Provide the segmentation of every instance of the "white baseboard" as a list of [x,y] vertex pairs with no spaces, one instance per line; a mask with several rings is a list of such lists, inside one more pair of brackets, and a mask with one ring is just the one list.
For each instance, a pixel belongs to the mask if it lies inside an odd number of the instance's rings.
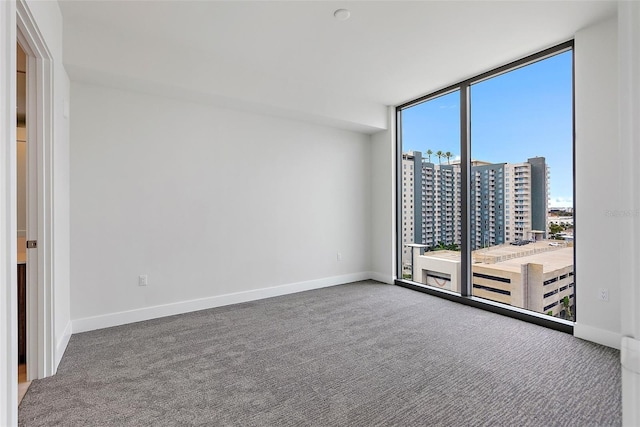
[[379,272],[370,272],[370,278],[379,282],[389,284],[394,284],[394,277],[391,275],[384,274]]
[[63,356],[68,344],[72,334],[72,323],[73,322],[69,321],[66,326],[62,336],[57,342],[55,360],[54,373],[57,369]]
[[621,334],[578,323],[574,323],[574,336],[586,340],[610,347],[615,348],[619,350],[621,345],[622,336]]
[[73,333],[78,333],[153,319],[234,304],[257,300],[348,283],[372,278],[372,272],[361,272],[350,274],[288,284],[265,288],[222,295],[155,306],[120,312],[72,320],[72,327]]

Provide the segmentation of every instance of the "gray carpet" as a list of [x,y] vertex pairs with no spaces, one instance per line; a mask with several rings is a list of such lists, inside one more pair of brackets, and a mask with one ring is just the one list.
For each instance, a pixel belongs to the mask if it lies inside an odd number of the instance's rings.
[[397,425],[402,426],[467,425],[552,426],[621,425],[621,386],[619,352],[575,337],[399,287],[368,282],[350,284],[73,335],[56,376],[33,382],[19,409],[20,426],[183,426],[187,425],[292,426],[316,425],[347,426]]

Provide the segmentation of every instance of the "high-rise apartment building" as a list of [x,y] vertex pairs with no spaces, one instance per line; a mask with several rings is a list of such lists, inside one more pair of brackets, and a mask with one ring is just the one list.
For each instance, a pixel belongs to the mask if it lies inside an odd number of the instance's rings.
[[547,236],[548,220],[548,204],[549,172],[544,157],[529,158],[526,163],[510,164],[504,164],[505,188],[505,241],[528,240]]
[[407,244],[416,243],[434,246],[441,242],[447,245],[460,244],[462,236],[461,227],[461,172],[459,164],[436,165],[423,157],[420,152],[404,153],[402,162],[403,172],[402,194],[403,238],[403,248],[402,261],[404,265],[411,263],[411,248]]
[[[470,208],[471,222],[471,250],[514,241],[545,238],[547,234],[548,186],[548,169],[544,157],[535,157],[518,164],[473,161],[471,168]],[[424,158],[420,152],[403,153],[402,211],[403,219],[403,264],[411,264],[411,249],[406,244],[417,243],[432,247],[440,245],[460,245],[462,239],[461,170],[459,162],[436,164]]]
[[411,263],[411,248],[405,245],[415,242],[414,231],[414,158],[413,154],[403,154],[402,165],[403,170],[402,173],[402,235],[403,246],[402,261],[403,265]]
[[505,209],[508,193],[505,187],[505,164],[492,164],[484,162],[474,161],[471,168],[471,249],[494,246],[505,242]]

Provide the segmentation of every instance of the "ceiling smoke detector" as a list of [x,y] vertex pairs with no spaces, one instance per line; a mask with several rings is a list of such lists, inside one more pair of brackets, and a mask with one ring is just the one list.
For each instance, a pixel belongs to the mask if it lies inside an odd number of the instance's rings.
[[341,21],[345,21],[349,19],[351,14],[351,12],[347,9],[338,9],[334,12],[334,16],[337,20]]

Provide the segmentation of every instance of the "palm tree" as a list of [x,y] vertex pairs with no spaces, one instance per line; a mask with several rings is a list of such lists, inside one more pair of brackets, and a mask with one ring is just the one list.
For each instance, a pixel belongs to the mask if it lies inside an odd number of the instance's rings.
[[440,165],[441,163],[441,158],[444,157],[445,154],[440,150],[439,150],[434,154],[438,157],[439,163]]
[[431,156],[433,153],[434,152],[430,149],[429,148],[426,152],[426,153],[428,157],[428,162],[431,163]]
[[447,162],[450,166],[450,160],[452,156],[453,158],[453,154],[451,152],[447,151],[448,152],[444,153],[444,157],[448,158],[447,159]]

